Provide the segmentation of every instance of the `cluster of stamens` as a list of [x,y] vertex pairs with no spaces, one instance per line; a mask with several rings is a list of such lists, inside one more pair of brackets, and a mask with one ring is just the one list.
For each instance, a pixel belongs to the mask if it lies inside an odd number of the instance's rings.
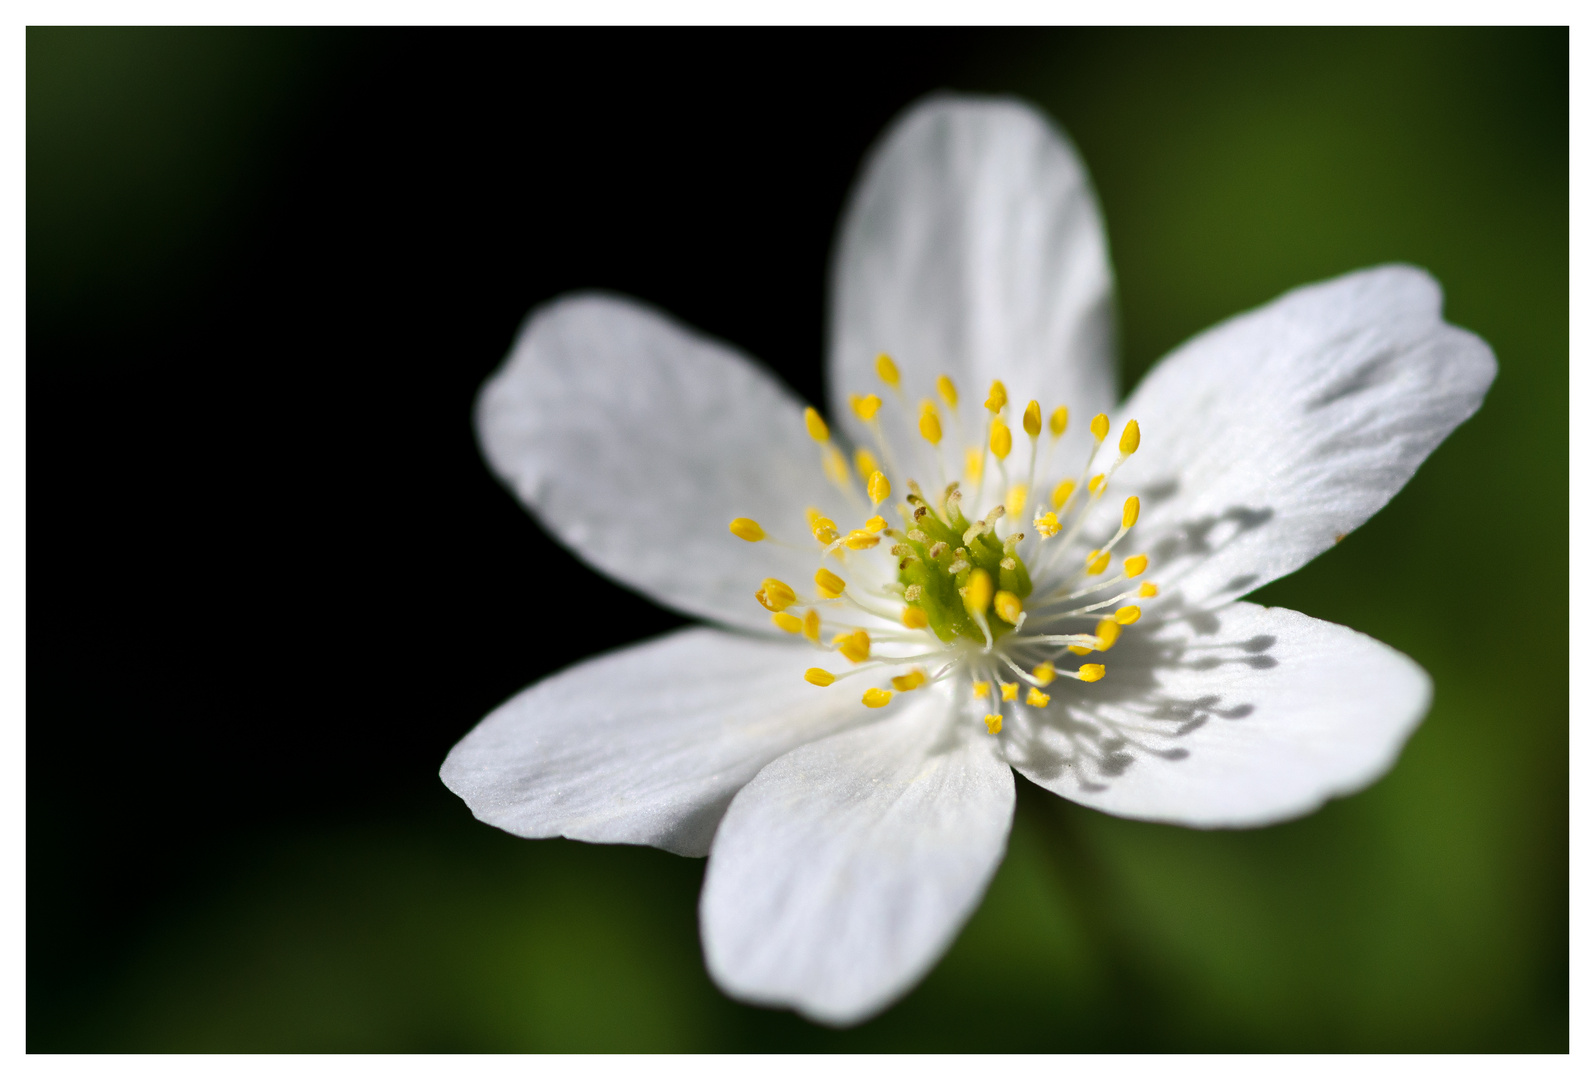
[[[839,675],[824,667],[809,667],[804,678],[822,688],[855,674],[896,669],[889,686],[866,689],[862,704],[882,708],[897,694],[966,676],[975,701],[987,703],[983,721],[992,735],[1001,732],[1005,708],[1045,709],[1052,703],[1047,688],[1059,677],[1094,683],[1106,676],[1105,664],[1089,662],[1066,668],[1071,659],[1109,650],[1142,613],[1133,600],[1156,596],[1156,584],[1135,581],[1148,569],[1144,553],[1125,557],[1117,574],[1110,574],[1114,549],[1138,521],[1139,498],[1125,499],[1117,532],[1071,567],[1066,555],[1098,507],[1115,470],[1139,448],[1140,426],[1130,419],[1121,433],[1116,461],[1093,473],[1110,428],[1105,413],[1091,419],[1092,448],[1081,471],[1056,483],[1046,501],[1032,498],[1039,459],[1044,476],[1069,421],[1068,407],[1058,406],[1048,417],[1046,454],[1041,456],[1043,421],[1039,402],[1029,401],[1019,422],[1030,443],[1024,476],[1008,471],[1014,436],[1006,418],[1009,397],[1002,381],[992,382],[985,404],[982,442],[962,446],[961,479],[948,480],[942,409],[963,443],[958,390],[945,374],[936,380],[938,401],[926,398],[918,405],[917,428],[941,488],[932,500],[914,479],[906,479],[907,496],[894,507],[903,527],[895,528],[878,512],[894,490],[887,474],[906,477],[877,417],[884,404],[879,395],[851,396],[850,407],[871,433],[875,447],[854,450],[851,465],[816,409],[805,409],[806,431],[818,446],[825,475],[864,523],[846,531],[818,508],[807,509],[807,520],[820,560],[835,561],[816,570],[812,598],[777,579],[766,578],[754,595],[780,630],[807,638],[817,648],[840,654],[852,667]],[[962,481],[973,487],[978,508],[994,471],[998,501],[973,522],[964,514]],[[896,363],[881,353],[875,370],[897,404],[908,409]],[[746,517],[730,522],[731,533],[749,543],[770,539],[760,524]],[[1033,540],[1017,530],[1034,503]],[[856,621],[859,613],[874,617],[867,627]]]

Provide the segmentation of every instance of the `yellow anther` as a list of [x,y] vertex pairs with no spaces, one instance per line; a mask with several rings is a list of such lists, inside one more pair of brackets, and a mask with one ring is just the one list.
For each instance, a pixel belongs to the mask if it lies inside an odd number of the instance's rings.
[[1025,408],[1022,421],[1025,432],[1032,438],[1038,437],[1041,430],[1041,415],[1039,401],[1031,400]]
[[1097,639],[1097,651],[1107,651],[1115,644],[1121,633],[1121,627],[1112,617],[1099,620],[1095,630],[1095,635]]
[[901,620],[904,626],[909,629],[922,629],[929,625],[928,615],[923,609],[909,604],[903,609]]
[[1032,676],[1043,686],[1048,685],[1056,679],[1056,668],[1050,661],[1038,664],[1031,672]]
[[846,588],[846,581],[824,567],[815,572],[814,579],[817,588],[822,596],[828,599],[834,599],[840,596]]
[[796,602],[796,595],[792,588],[777,579],[767,578],[762,581],[762,587],[756,592],[755,597],[762,606],[773,612],[780,612]]
[[1009,702],[1017,701],[1019,685],[1015,683],[999,682],[1002,701]]
[[1011,592],[1004,590],[996,592],[994,599],[994,607],[999,618],[1010,624],[1017,624],[1022,610],[1022,604],[1019,598]]
[[811,530],[813,529],[817,520],[821,519],[824,516],[818,508],[810,506],[805,509],[805,518],[808,525]]
[[854,463],[859,475],[867,477],[880,470],[880,464],[874,455],[867,449],[861,447],[854,452]]
[[1124,528],[1134,527],[1138,520],[1140,506],[1139,497],[1131,496],[1126,499],[1123,507],[1122,524]]
[[874,533],[879,533],[883,531],[888,527],[888,523],[884,517],[877,515],[867,520],[864,527],[867,532]]
[[1006,389],[1002,381],[992,381],[987,401],[985,403],[985,408],[995,414],[1005,407],[1008,399]]
[[749,518],[740,517],[730,521],[729,528],[731,533],[739,538],[749,542],[757,542],[765,539],[766,535],[760,524]]
[[822,545],[828,546],[836,541],[840,534],[833,520],[818,514],[810,522],[812,533],[816,541]]
[[889,496],[892,487],[882,471],[876,471],[869,476],[867,484],[867,490],[873,506],[877,506]]
[[771,621],[780,629],[790,634],[800,634],[803,630],[803,620],[793,615],[783,612],[778,612],[771,615]]
[[1007,493],[1004,504],[1005,512],[1010,515],[1017,516],[1021,513],[1028,499],[1028,489],[1026,485],[1018,484],[1010,487]]
[[1027,705],[1039,708],[1045,708],[1050,702],[1050,697],[1051,696],[1032,686],[1028,691],[1025,700]]
[[1095,440],[1099,443],[1105,439],[1109,431],[1110,425],[1107,415],[1100,413],[1092,418],[1090,425],[1090,430]]
[[806,670],[804,677],[806,681],[816,686],[825,687],[834,683],[836,677],[832,673],[817,667],[813,667]]
[[[942,430],[938,415],[933,408],[922,411],[918,421],[918,429],[923,438],[934,445],[938,445],[942,438]],[[926,405],[932,405],[927,400]]]
[[811,438],[817,442],[826,442],[829,438],[828,426],[817,410],[812,407],[806,407],[804,411],[804,420],[807,431]]
[[1062,528],[1055,512],[1042,513],[1039,508],[1032,524],[1043,538],[1050,538],[1056,535]]
[[1120,626],[1130,625],[1137,621],[1141,615],[1140,607],[1131,605],[1122,607],[1114,613],[1113,618]]
[[938,394],[950,409],[956,409],[958,404],[958,395],[955,385],[949,377],[944,374],[939,376],[936,381],[936,387]]
[[1125,558],[1123,566],[1125,575],[1132,578],[1138,576],[1146,570],[1148,564],[1147,555],[1141,554]]
[[845,487],[850,484],[851,479],[847,462],[845,455],[834,445],[826,443],[823,459],[823,468],[828,479],[838,486]]
[[987,681],[977,681],[972,683],[972,687],[973,697],[978,700],[988,699],[990,695],[990,683]]
[[1003,717],[999,714],[986,714],[984,720],[989,734],[995,735],[1000,734],[1003,724]]
[[993,585],[990,575],[986,570],[977,568],[971,573],[966,585],[961,591],[965,607],[971,614],[984,615],[993,600]]
[[855,664],[862,663],[870,657],[871,642],[867,631],[857,630],[850,634],[840,635],[833,639],[832,644],[837,647],[844,657]]
[[806,638],[817,644],[820,640],[821,620],[818,611],[811,608],[803,617],[803,633]]
[[1088,483],[1088,490],[1094,496],[1099,496],[1106,487],[1107,479],[1106,474],[1098,474],[1092,477]]
[[873,419],[881,405],[881,400],[877,395],[871,394],[862,396],[858,395],[850,395],[850,405],[857,416],[862,420],[867,422]]
[[890,703],[893,696],[892,692],[877,688],[869,688],[862,696],[862,703],[868,708],[880,708]]
[[1012,449],[1012,438],[1010,430],[1004,421],[999,417],[993,417],[990,436],[990,448],[993,454],[1000,460],[1006,459]]
[[1069,652],[1076,655],[1086,655],[1093,651],[1090,647],[1075,645],[1067,647]]
[[900,374],[895,363],[887,353],[881,353],[876,358],[875,367],[878,377],[886,384],[894,389],[898,387],[900,382]]
[[1105,675],[1105,666],[1100,664],[1083,664],[1076,673],[1077,677],[1083,682],[1093,682],[1101,680]]
[[1139,596],[1143,598],[1151,598],[1158,596],[1158,587],[1155,583],[1149,582],[1145,582],[1140,587],[1138,591]]
[[1058,484],[1052,494],[1052,506],[1054,510],[1061,510],[1074,492],[1077,486],[1075,481],[1071,479],[1065,479]]
[[907,674],[902,676],[896,676],[891,679],[894,689],[899,692],[910,692],[920,687],[927,680],[924,671],[916,667]]
[[1087,557],[1086,569],[1089,574],[1095,575],[1103,573],[1107,568],[1112,557],[1108,551],[1092,551]]
[[972,483],[978,484],[983,473],[984,457],[982,450],[978,447],[968,447],[966,450],[965,473]]
[[1121,435],[1119,446],[1120,454],[1127,456],[1136,452],[1140,443],[1140,430],[1137,420],[1131,419],[1126,425]]
[[1069,414],[1067,406],[1060,405],[1052,413],[1049,419],[1049,430],[1054,439],[1060,437],[1067,429]]
[[856,529],[850,531],[843,541],[844,545],[853,550],[866,550],[875,546],[880,542],[881,537],[862,529]]

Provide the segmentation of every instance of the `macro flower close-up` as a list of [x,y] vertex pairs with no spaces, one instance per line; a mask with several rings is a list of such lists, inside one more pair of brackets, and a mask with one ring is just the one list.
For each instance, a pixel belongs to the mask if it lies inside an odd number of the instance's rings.
[[[476,402],[476,431],[486,462],[549,532],[596,570],[705,624],[589,659],[533,685],[492,712],[449,753],[441,777],[480,820],[520,836],[648,845],[708,860],[698,915],[707,970],[729,996],[850,1025],[886,1009],[934,966],[979,903],[1008,846],[1017,773],[1055,795],[1113,815],[1204,829],[1262,827],[1302,816],[1381,777],[1430,707],[1431,680],[1415,661],[1354,629],[1242,598],[1336,545],[1389,501],[1449,433],[1478,409],[1497,371],[1489,345],[1445,321],[1440,284],[1418,267],[1384,264],[1300,287],[1180,344],[1120,400],[1114,286],[1107,235],[1084,162],[1042,114],[1015,98],[932,95],[902,113],[869,153],[838,230],[829,287],[826,405],[804,403],[753,358],[639,300],[601,291],[568,294],[536,308]],[[607,617],[600,606],[525,615],[571,636]]]

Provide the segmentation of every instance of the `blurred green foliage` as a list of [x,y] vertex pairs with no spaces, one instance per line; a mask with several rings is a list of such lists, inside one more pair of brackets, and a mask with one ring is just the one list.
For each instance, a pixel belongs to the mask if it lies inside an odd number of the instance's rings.
[[[1119,820],[1066,804],[1023,784],[1011,849],[983,905],[941,965],[898,1008],[845,1033],[726,1001],[707,980],[697,948],[695,904],[703,864],[648,850],[520,841],[469,821],[440,787],[433,809],[379,826],[285,836],[218,859],[231,869],[152,930],[64,1028],[43,1033],[51,1045],[158,1050],[713,1050],[717,1049],[1554,1051],[1567,1049],[1568,664],[1564,641],[1568,472],[1568,41],[1565,31],[1101,31],[1034,35],[1023,53],[976,57],[963,88],[1012,91],[1041,102],[1071,134],[1094,172],[1119,277],[1125,388],[1182,338],[1296,285],[1387,260],[1423,265],[1447,288],[1447,317],[1492,343],[1501,374],[1486,402],[1375,520],[1305,569],[1255,597],[1359,628],[1411,655],[1434,676],[1435,706],[1390,776],[1302,821],[1254,832],[1200,832]],[[1554,583],[1528,613],[1507,612],[1498,582],[1522,577]],[[30,34],[30,113],[51,74]],[[29,229],[59,210],[30,174]],[[47,134],[29,122],[30,168]]]

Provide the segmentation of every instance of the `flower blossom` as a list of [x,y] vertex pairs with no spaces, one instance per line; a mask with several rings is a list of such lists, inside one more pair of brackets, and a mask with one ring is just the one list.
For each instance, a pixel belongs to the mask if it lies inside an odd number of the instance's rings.
[[744,355],[632,299],[592,292],[563,297],[534,311],[477,403],[476,425],[487,462],[554,536],[592,566],[655,600],[709,622],[592,659],[537,683],[492,712],[449,753],[441,775],[479,819],[521,836],[649,845],[708,860],[699,913],[707,968],[727,993],[838,1025],[861,1021],[902,995],[936,962],[978,903],[1005,851],[1015,802],[1014,770],[1057,795],[1115,815],[1205,828],[1259,826],[1302,815],[1383,775],[1429,706],[1430,682],[1413,660],[1352,629],[1238,599],[1322,553],[1386,503],[1444,437],[1478,408],[1496,370],[1488,345],[1442,320],[1440,288],[1421,269],[1387,265],[1300,288],[1198,335],[1162,360],[1124,403],[1116,403],[1111,269],[1097,202],[1075,151],[1034,109],[1012,100],[937,95],[908,110],[873,149],[841,224],[832,284],[829,421]]

